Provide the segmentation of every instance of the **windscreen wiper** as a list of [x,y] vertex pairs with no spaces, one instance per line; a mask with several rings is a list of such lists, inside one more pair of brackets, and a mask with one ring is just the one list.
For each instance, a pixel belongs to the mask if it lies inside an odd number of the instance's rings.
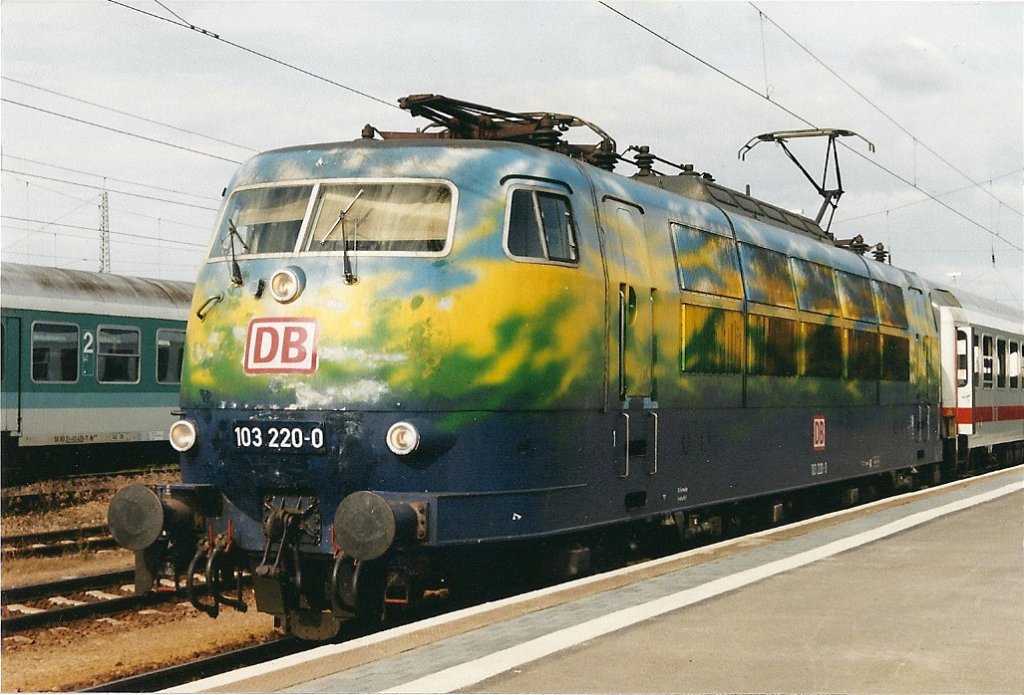
[[249,248],[245,243],[232,220],[228,216],[227,221],[229,228],[230,257],[231,261],[230,278],[233,285],[240,286],[243,284],[243,280],[240,269],[238,262],[237,264],[234,242],[236,237],[244,249],[248,252]]
[[350,285],[358,282],[358,278],[354,276],[352,271],[351,262],[349,257],[345,226],[345,219],[348,212],[363,193],[364,189],[361,188],[347,206],[339,212],[339,215],[336,221],[320,241],[320,246],[323,247],[331,235],[340,225],[343,257],[343,273],[345,283]]

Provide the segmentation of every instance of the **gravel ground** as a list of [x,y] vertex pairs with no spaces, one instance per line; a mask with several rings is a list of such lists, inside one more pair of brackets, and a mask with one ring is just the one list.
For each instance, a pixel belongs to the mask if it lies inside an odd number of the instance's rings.
[[[280,635],[269,615],[257,613],[250,597],[250,610],[244,613],[225,608],[216,620],[198,612],[187,602],[157,606],[143,614],[128,614],[76,622],[68,625],[3,636],[0,688],[3,692],[73,691],[147,670],[179,663],[217,652],[274,639]],[[57,508],[0,518],[0,531],[5,535],[105,524],[107,504],[114,491],[131,482],[158,484],[174,481],[174,472],[152,475],[49,483],[4,490],[4,495],[47,493],[61,505]],[[56,557],[4,560],[0,572],[0,583],[4,588],[133,567],[133,555],[130,551],[116,550]],[[108,484],[112,487],[109,496],[75,504],[76,491]]]

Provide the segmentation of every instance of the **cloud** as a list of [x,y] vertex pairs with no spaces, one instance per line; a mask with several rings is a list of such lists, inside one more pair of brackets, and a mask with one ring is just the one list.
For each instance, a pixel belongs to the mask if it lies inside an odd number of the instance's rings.
[[865,66],[881,87],[894,91],[934,92],[949,86],[951,73],[950,60],[942,51],[925,39],[914,36],[908,36],[897,40],[876,44],[869,48],[865,56]]

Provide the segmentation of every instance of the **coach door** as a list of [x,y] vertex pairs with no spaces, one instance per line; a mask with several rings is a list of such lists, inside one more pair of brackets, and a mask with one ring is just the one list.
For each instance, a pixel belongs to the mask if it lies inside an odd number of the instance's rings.
[[957,433],[961,435],[974,434],[973,400],[974,390],[980,375],[980,354],[977,340],[978,336],[974,334],[970,326],[956,326],[956,357],[957,361],[956,370],[956,411]]
[[15,317],[3,317],[0,329],[2,349],[0,356],[0,397],[2,401],[2,432],[21,432],[21,367],[21,320]]

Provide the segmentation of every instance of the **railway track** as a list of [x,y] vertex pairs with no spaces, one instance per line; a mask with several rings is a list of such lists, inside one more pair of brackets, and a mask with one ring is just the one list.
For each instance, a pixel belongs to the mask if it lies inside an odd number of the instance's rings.
[[180,595],[172,589],[151,592],[136,596],[130,583],[134,580],[134,570],[118,571],[7,589],[0,592],[4,615],[0,621],[0,631],[6,635],[65,623],[69,621],[100,617],[126,611],[133,611],[157,604],[180,599]]
[[98,525],[69,529],[4,536],[0,541],[3,560],[28,557],[45,557],[80,551],[106,549],[117,547],[106,525]]
[[178,464],[164,466],[156,466],[117,471],[104,474],[94,473],[64,475],[58,480],[40,480],[29,484],[6,486],[0,500],[0,509],[5,516],[38,511],[50,511],[98,500],[106,500],[125,484],[125,478],[156,479],[179,472]]
[[283,637],[276,640],[194,660],[190,662],[119,679],[82,690],[82,692],[153,692],[183,684],[199,679],[309,650],[320,644],[304,642],[292,637]]

